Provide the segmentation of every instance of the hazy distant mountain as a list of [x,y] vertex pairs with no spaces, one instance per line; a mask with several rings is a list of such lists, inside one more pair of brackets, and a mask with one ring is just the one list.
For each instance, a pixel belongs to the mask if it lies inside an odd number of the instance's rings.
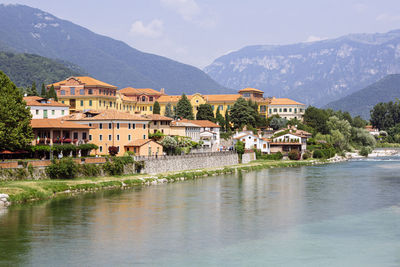
[[96,34],[87,29],[67,21],[58,18],[41,10],[21,5],[0,5],[0,49],[41,55],[46,57],[66,60],[80,66],[95,78],[120,87],[130,86],[135,87],[151,87],[155,89],[165,88],[168,94],[187,92],[185,93],[218,93],[230,91],[213,80],[201,70],[160,56],[141,52],[120,41]]
[[396,98],[400,98],[400,74],[392,74],[394,75],[389,75],[375,83],[367,87],[352,94],[330,103],[325,106],[325,108],[331,108],[336,110],[349,111],[351,115],[355,116],[359,115],[366,119],[370,119],[370,111],[377,103],[383,102],[396,101]]
[[205,72],[222,85],[236,89],[247,87],[254,87],[265,91],[267,96],[289,97],[313,105],[320,106],[361,89],[375,82],[389,74],[400,73],[400,29],[386,33],[372,34],[354,34],[335,39],[321,41],[309,43],[302,43],[290,45],[267,45],[249,46],[216,59],[211,65],[205,68]]
[[36,55],[28,54],[17,54],[9,52],[0,52],[0,70],[10,77],[11,80],[19,87],[24,87],[31,86],[35,81],[40,91],[41,82],[47,84],[59,81],[66,78],[65,77],[86,75],[86,72],[74,64],[63,61],[50,59]]

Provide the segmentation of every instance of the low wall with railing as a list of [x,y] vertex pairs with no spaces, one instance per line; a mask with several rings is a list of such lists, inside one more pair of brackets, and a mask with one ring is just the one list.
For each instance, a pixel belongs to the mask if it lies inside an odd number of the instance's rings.
[[222,167],[230,165],[234,165],[239,163],[238,154],[232,151],[225,152],[199,153],[192,154],[172,156],[144,157],[135,157],[135,160],[144,161],[144,173],[154,174],[167,172],[174,171],[180,171],[194,169],[199,169],[217,167]]

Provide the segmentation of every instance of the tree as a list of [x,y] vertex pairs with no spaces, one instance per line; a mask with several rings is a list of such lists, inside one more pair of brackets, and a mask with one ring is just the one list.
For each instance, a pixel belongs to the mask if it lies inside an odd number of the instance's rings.
[[171,103],[167,103],[165,110],[165,114],[163,114],[167,117],[173,118],[175,117],[174,112],[173,112]]
[[193,109],[191,104],[185,94],[182,94],[181,99],[177,102],[176,116],[179,117],[186,119],[193,120],[194,118],[193,113]]
[[366,124],[367,126],[367,121],[366,121],[359,116],[358,116],[354,117],[354,118],[352,122],[352,126],[358,128],[365,128]]
[[31,116],[30,110],[26,107],[26,103],[23,101],[23,97],[19,90],[4,73],[0,71],[0,150],[23,150],[27,148],[32,140],[33,136],[33,132],[30,124]]
[[37,83],[33,82],[31,88],[27,88],[27,96],[36,96],[38,95],[37,93],[36,84]]
[[213,110],[211,105],[209,104],[200,104],[198,108],[198,110],[196,116],[196,120],[208,120],[214,122],[215,122],[215,120]]
[[250,107],[249,106],[247,102],[244,98],[240,97],[241,98],[237,99],[232,108],[230,111],[230,117],[231,121],[234,125],[234,128],[240,128],[244,126],[244,125],[248,125],[255,126],[256,121],[253,115],[254,115],[254,110]]
[[222,131],[225,131],[225,120],[224,118],[220,113],[219,109],[217,107],[216,115],[215,120],[216,118],[216,122],[220,125]]
[[335,116],[331,116],[327,122],[327,126],[330,132],[332,133],[333,130],[337,130],[341,133],[342,133],[344,137],[348,140],[350,138],[351,132],[351,127],[350,123],[346,120],[341,120],[337,117]]
[[329,133],[329,131],[326,125],[326,123],[329,117],[327,111],[310,106],[305,111],[303,118],[304,123],[309,126],[313,128],[318,132],[325,134]]
[[46,88],[45,87],[44,83],[43,82],[41,88],[41,92],[40,96],[46,98],[47,92]]
[[174,154],[175,151],[178,147],[178,143],[175,138],[174,138],[170,136],[165,136],[165,137],[161,142],[162,147],[163,145],[163,150],[169,155]]
[[275,117],[270,121],[269,126],[275,130],[278,130],[287,126],[287,120],[285,118],[281,118]]
[[58,101],[58,98],[55,90],[54,85],[51,85],[51,86],[48,92],[47,93],[47,98],[50,99],[50,98],[54,100],[54,101]]
[[228,109],[225,113],[225,130],[226,132],[230,132],[231,131],[230,118]]
[[155,101],[154,105],[153,106],[153,114],[160,114],[160,105],[158,101]]

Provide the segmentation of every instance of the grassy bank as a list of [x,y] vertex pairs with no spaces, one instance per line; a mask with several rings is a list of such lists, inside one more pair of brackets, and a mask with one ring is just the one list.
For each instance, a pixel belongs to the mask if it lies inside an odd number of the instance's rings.
[[124,188],[162,183],[166,183],[222,174],[234,173],[240,171],[251,171],[269,168],[282,167],[291,167],[312,165],[325,163],[325,161],[308,160],[304,161],[281,161],[257,160],[250,163],[228,166],[221,168],[215,168],[175,172],[166,173],[155,175],[148,175],[144,174],[102,177],[91,177],[68,180],[52,180],[18,181],[4,181],[0,182],[0,193],[9,194],[11,203],[21,203],[25,202],[52,198],[58,195],[73,194],[80,192],[87,192],[96,191],[101,189]]

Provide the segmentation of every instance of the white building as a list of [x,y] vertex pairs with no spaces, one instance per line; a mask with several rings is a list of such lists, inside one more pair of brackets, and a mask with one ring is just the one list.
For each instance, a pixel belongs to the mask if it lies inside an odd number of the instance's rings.
[[296,150],[303,154],[307,147],[307,139],[313,136],[312,134],[302,130],[298,130],[294,127],[287,129],[283,129],[279,131],[275,132],[274,136],[272,138],[270,145],[271,149],[271,153],[275,153],[280,152],[284,154],[289,152],[292,150]]
[[69,115],[69,106],[50,99],[48,100],[45,98],[37,96],[28,96],[23,98],[30,109],[33,119],[54,119]]
[[288,120],[295,118],[299,120],[302,120],[305,111],[306,105],[287,98],[277,98],[273,97],[270,102],[268,106],[268,117],[270,117],[274,115],[279,115],[279,116]]
[[251,131],[244,131],[237,133],[233,136],[233,140],[236,145],[237,140],[238,141],[242,141],[245,145],[245,149],[258,149],[263,153],[271,154],[270,153],[270,148],[269,139],[261,137],[261,136],[254,135]]

